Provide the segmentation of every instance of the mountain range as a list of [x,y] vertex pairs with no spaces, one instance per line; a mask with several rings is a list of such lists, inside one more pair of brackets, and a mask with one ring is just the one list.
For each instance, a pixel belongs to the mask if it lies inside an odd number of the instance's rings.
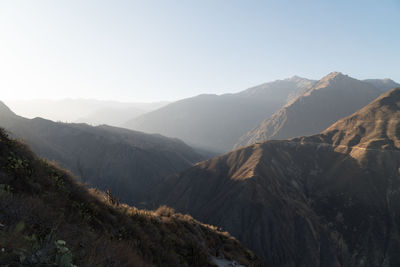
[[338,121],[319,134],[287,140],[272,140],[243,147],[218,157],[198,163],[193,167],[167,178],[156,190],[157,204],[165,204],[185,213],[189,213],[201,221],[223,227],[263,258],[268,266],[399,266],[400,228],[400,87],[383,94],[369,104],[353,114]]
[[271,116],[267,118],[257,126],[241,137],[234,148],[262,141],[274,139],[286,139],[300,136],[316,134],[320,132],[339,119],[343,117],[351,114],[367,104],[384,92],[390,89],[400,86],[389,79],[373,79],[361,81],[338,72],[333,72],[324,77],[308,90],[304,93],[283,107]]
[[41,117],[55,121],[86,123],[93,125],[97,125],[106,124],[112,126],[121,126],[127,121],[140,115],[168,104],[168,102],[140,103],[136,103],[112,101],[105,101],[90,99],[70,99],[52,100],[41,99],[37,100],[10,100],[5,102],[13,111],[22,116],[29,118]]
[[178,139],[167,138],[160,135],[152,135],[104,125],[95,127],[86,124],[66,123],[55,122],[41,118],[27,119],[17,115],[1,102],[0,104],[0,127],[4,128],[11,133],[13,137],[21,139],[28,143],[39,156],[57,162],[63,167],[73,172],[82,181],[103,190],[109,189],[123,202],[137,205],[147,197],[148,191],[164,177],[189,167],[206,158]]
[[195,147],[199,147],[218,152],[225,152],[230,150],[240,137],[267,117],[272,114],[289,101],[304,92],[314,81],[295,76],[291,78],[263,84],[235,94],[213,95],[202,95],[177,101],[151,112],[142,115],[127,122],[124,126],[131,129],[151,133],[159,133],[171,137],[176,137]]

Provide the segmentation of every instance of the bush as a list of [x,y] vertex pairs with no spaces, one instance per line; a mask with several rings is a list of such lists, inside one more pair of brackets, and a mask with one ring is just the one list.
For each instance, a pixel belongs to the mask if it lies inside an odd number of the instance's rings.
[[174,214],[175,214],[175,210],[174,209],[164,205],[161,206],[154,212],[157,216],[170,217]]

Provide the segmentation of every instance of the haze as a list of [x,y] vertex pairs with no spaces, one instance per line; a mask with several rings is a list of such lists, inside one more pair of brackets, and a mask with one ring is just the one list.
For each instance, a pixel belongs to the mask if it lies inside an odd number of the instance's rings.
[[218,94],[236,92],[264,82],[298,75],[317,80],[333,70],[339,70],[359,79],[389,77],[399,82],[400,75],[398,71],[400,31],[398,25],[399,1],[262,1],[97,1],[0,1],[0,85],[3,100],[39,99],[85,98],[131,102],[171,101],[204,93],[214,93]]
[[196,0],[84,0],[0,0],[0,247],[1,266],[250,266],[290,266],[333,267],[400,266],[400,53],[399,0],[332,1],[299,0]]

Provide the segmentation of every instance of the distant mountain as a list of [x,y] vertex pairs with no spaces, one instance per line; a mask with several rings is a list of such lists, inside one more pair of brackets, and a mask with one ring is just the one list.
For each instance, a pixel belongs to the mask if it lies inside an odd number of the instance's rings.
[[287,79],[282,80],[278,80],[271,82],[266,83],[253,87],[247,89],[243,91],[236,94],[236,95],[244,97],[248,97],[261,98],[268,99],[268,101],[282,102],[289,102],[305,92],[313,85],[316,81],[304,78],[298,76],[294,76]]
[[[367,162],[375,152],[388,152],[388,154],[378,154],[388,157],[393,151],[395,160],[400,149],[400,87],[383,94],[371,103],[350,116],[340,120],[328,128],[319,135],[311,137],[305,137],[293,139],[294,142],[307,142],[328,143],[334,145],[337,151],[344,153],[350,153],[352,157],[358,160],[362,160],[361,164],[369,163],[378,165],[389,159],[385,158],[380,159],[380,162]],[[388,168],[393,166],[388,165]]]
[[236,148],[246,145],[262,141],[274,139],[285,139],[300,136],[315,134],[320,132],[339,119],[343,117],[351,114],[373,100],[383,92],[389,89],[393,89],[392,85],[396,85],[392,80],[372,80],[360,81],[338,72],[333,72],[323,78],[319,81],[309,90],[294,100],[266,119],[253,129],[241,137],[235,145]]
[[33,100],[11,101],[7,101],[6,104],[11,107],[13,111],[22,116],[29,118],[41,117],[55,121],[70,122],[82,122],[97,125],[105,124],[113,126],[119,126],[126,121],[149,111],[154,110],[168,104],[168,102],[142,103],[134,103],[111,101],[105,101],[89,99],[63,99],[61,100]]
[[400,86],[400,84],[393,81],[393,80],[386,78],[384,79],[367,79],[362,81],[369,83],[373,85],[379,89],[383,92],[385,92],[392,89]]
[[188,215],[179,214],[167,207],[161,207],[155,211],[141,210],[118,202],[112,194],[86,188],[67,172],[37,157],[24,145],[17,141],[11,139],[0,129],[0,240],[1,244],[0,261],[1,266],[83,266],[87,267],[110,266],[200,266],[218,266],[217,263],[230,264],[242,264],[239,266],[263,266],[262,262],[257,259],[251,251],[243,247],[237,240],[221,229],[198,222]]
[[171,137],[176,137],[181,139],[191,145],[219,152],[230,150],[239,137],[262,121],[266,116],[270,115],[277,110],[288,101],[304,91],[315,82],[295,76],[289,79],[277,81],[260,85],[235,94],[215,95],[202,95],[177,101],[159,109],[140,116],[128,122],[125,126],[131,129],[152,133],[159,133]]
[[140,115],[145,113],[146,111],[139,109],[135,107],[129,108],[102,108],[95,111],[85,116],[79,118],[72,122],[79,123],[85,123],[96,126],[97,125],[104,125],[117,126],[122,126],[129,120],[133,117],[137,117]]
[[[400,172],[400,87],[385,93],[368,105],[352,115],[340,120],[320,134],[312,136],[279,141],[273,140],[244,147],[213,159],[202,162],[191,168],[168,178],[157,190],[160,203],[167,204],[182,212],[186,212],[205,222],[220,226],[226,229],[265,260],[268,266],[400,266]],[[349,77],[336,77],[349,81]],[[332,78],[324,80],[330,83]]]
[[205,158],[178,139],[167,138],[160,135],[151,135],[120,128],[105,126],[94,127],[84,124],[78,124],[58,123],[40,118],[28,119],[18,116],[1,102],[0,107],[0,127],[4,127],[14,136],[27,142],[39,156],[59,162],[62,167],[69,169],[83,181],[103,190],[109,189],[123,201],[132,204],[136,204],[146,198],[149,190],[165,176],[182,170]]

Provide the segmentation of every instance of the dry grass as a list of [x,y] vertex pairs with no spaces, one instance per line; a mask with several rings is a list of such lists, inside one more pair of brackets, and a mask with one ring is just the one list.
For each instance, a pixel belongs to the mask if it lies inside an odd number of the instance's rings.
[[64,240],[75,265],[86,266],[214,266],[210,261],[210,255],[223,255],[227,258],[233,258],[243,264],[254,266],[260,264],[256,258],[239,244],[239,242],[228,234],[215,227],[199,223],[189,216],[175,213],[173,209],[163,206],[155,211],[142,210],[120,203],[113,198],[111,193],[106,194],[96,189],[89,190],[81,184],[67,171],[60,168],[53,163],[40,160],[24,145],[17,141],[9,139],[2,130],[0,136],[0,248],[5,250],[0,253],[0,265],[42,265],[59,263],[61,254],[55,243],[58,240]]

